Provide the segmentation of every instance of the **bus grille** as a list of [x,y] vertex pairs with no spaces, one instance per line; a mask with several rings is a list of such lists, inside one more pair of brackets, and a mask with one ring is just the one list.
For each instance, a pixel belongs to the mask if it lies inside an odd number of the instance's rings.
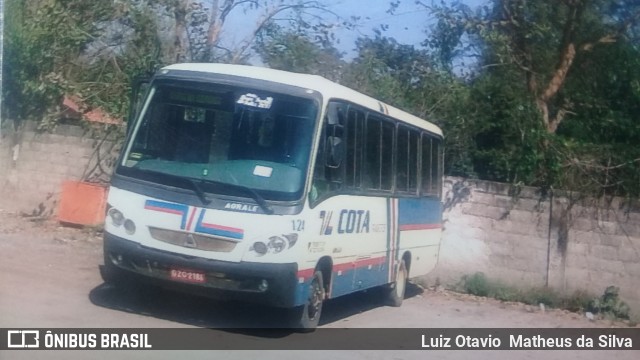
[[218,237],[208,235],[169,230],[153,227],[149,227],[151,236],[156,240],[174,245],[206,251],[227,252],[233,251],[237,243],[237,242]]

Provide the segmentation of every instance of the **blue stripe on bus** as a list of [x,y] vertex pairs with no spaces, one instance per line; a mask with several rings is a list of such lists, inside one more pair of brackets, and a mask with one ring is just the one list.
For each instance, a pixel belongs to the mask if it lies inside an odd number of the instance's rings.
[[244,238],[244,233],[243,229],[241,229],[215,224],[207,223],[203,221],[205,213],[205,210],[202,210],[199,217],[195,228],[195,232],[203,233],[231,238],[240,240]]
[[144,209],[168,213],[179,215],[181,216],[181,229],[184,230],[186,226],[186,222],[189,206],[181,204],[172,203],[152,200],[147,200],[146,199]]
[[400,198],[398,201],[398,223],[399,227],[409,228],[413,227],[417,228],[421,228],[437,227],[441,226],[442,220],[441,204],[439,199],[425,198]]
[[[362,268],[355,270],[348,270],[342,271],[342,275],[338,276],[335,272],[333,275],[333,280],[331,292],[331,297],[333,298],[373,287],[387,283],[388,269],[388,264],[386,263],[382,265],[371,269]],[[357,276],[357,280],[354,282],[354,276]]]
[[[336,265],[332,274],[331,293],[332,298],[348,294],[388,283],[387,278],[389,269],[385,257],[380,258],[364,259],[357,262],[354,268],[353,263],[348,263]],[[308,275],[309,271],[298,271],[299,278],[304,279],[303,282],[299,282],[296,287],[295,298],[295,306],[306,304],[310,284],[312,280],[312,276]],[[335,268],[340,269],[340,276]],[[357,281],[353,280],[357,275]],[[357,265],[362,263],[362,266]],[[368,268],[371,264],[371,269]]]

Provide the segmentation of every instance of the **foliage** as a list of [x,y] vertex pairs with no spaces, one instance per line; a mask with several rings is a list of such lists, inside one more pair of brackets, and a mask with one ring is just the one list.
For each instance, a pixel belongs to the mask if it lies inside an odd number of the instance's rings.
[[115,118],[123,118],[127,115],[129,103],[130,83],[137,77],[147,75],[163,65],[163,60],[161,56],[161,45],[158,35],[157,25],[148,10],[143,7],[133,7],[126,10],[126,17],[103,24],[100,36],[90,43],[76,62],[76,72],[68,77],[70,82],[69,92],[78,96],[92,106],[100,107]]
[[488,296],[491,290],[491,286],[485,274],[481,272],[477,272],[471,275],[464,275],[461,280],[460,290],[466,293],[477,296]]
[[[329,10],[328,6],[321,1],[311,0],[264,0],[256,1],[224,0],[201,1],[191,0],[148,0],[151,6],[161,11],[158,20],[171,19],[171,37],[167,44],[170,62],[210,62],[243,63],[247,62],[251,50],[256,44],[257,38],[275,24],[298,30],[302,29],[326,41],[330,41],[334,25],[339,22],[344,26],[351,26],[349,22],[344,20],[338,15]],[[234,16],[243,16],[248,20],[241,39],[235,41],[224,37],[229,19]]]
[[469,129],[472,135],[465,139],[473,169],[472,174],[485,179],[575,190],[592,195],[639,195],[638,182],[640,178],[640,155],[635,147],[629,145],[640,140],[637,123],[639,73],[637,25],[640,20],[640,6],[636,2],[620,0],[577,1],[551,1],[493,0],[489,5],[474,10],[462,5],[427,6],[439,19],[425,43],[445,68],[452,69],[454,64],[472,56],[478,59],[472,72],[464,74],[472,95],[465,106],[476,114]]
[[[95,2],[87,0],[52,0],[29,3],[23,0],[9,0],[7,11],[15,15],[7,25],[5,80],[3,95],[8,117],[17,121],[29,119],[41,119],[41,127],[52,127],[60,116],[60,105],[64,95],[78,97],[89,107],[100,106],[114,117],[123,117],[126,113],[130,80],[139,74],[154,68],[157,63],[157,42],[153,23],[143,9],[123,9],[118,2]],[[25,19],[38,19],[29,22]]]
[[[67,86],[67,76],[72,70],[72,61],[77,58],[82,49],[95,35],[97,30],[96,23],[106,19],[108,15],[105,6],[96,6],[93,2],[82,0],[62,0],[28,3],[23,0],[9,0],[7,4],[7,11],[16,15],[7,23],[6,54],[5,73],[3,78],[8,80],[4,87],[4,100],[8,117],[16,119],[36,118],[58,103]],[[36,17],[40,21],[28,21]]]
[[[12,14],[7,24],[5,82],[3,94],[7,116],[16,120],[39,119],[43,128],[54,126],[60,115],[60,105],[64,96],[72,96],[80,99],[86,110],[98,106],[115,118],[123,118],[127,113],[130,84],[135,77],[149,73],[166,63],[181,61],[205,61],[244,62],[251,47],[259,36],[281,23],[300,29],[329,45],[332,34],[331,23],[324,21],[324,16],[329,15],[337,22],[341,17],[331,13],[322,3],[313,0],[303,1],[223,1],[203,2],[187,0],[121,0],[98,2],[86,0],[43,0],[32,2],[21,0],[8,0],[7,12]],[[255,13],[258,18],[246,38],[236,43],[222,42],[222,36],[229,15],[243,12]]]
[[494,298],[501,301],[518,302],[535,306],[542,304],[551,308],[565,309],[574,312],[583,312],[588,311],[606,316],[615,319],[629,319],[630,307],[619,299],[619,288],[610,285],[601,297],[595,297],[583,291],[578,290],[570,295],[563,295],[548,287],[534,288],[523,290],[489,279],[482,271],[469,275],[464,275],[454,290],[477,296]]
[[295,72],[319,75],[334,81],[340,81],[345,65],[338,50],[320,38],[314,41],[311,34],[303,30],[293,31],[271,22],[258,37],[254,49],[264,63],[268,64],[271,68]]
[[630,309],[628,305],[619,299],[619,288],[612,286],[608,286],[601,297],[592,299],[589,305],[589,310],[595,313],[603,314],[614,318],[629,319]]

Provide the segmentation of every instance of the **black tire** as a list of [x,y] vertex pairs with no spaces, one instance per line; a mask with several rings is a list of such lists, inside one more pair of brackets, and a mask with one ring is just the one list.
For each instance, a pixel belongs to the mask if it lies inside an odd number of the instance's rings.
[[313,331],[317,328],[321,315],[323,302],[325,295],[324,285],[322,273],[321,271],[316,271],[310,285],[307,301],[304,305],[297,307],[292,310],[292,327],[304,332],[309,332]]
[[150,296],[158,292],[161,288],[137,280],[125,271],[117,267],[110,263],[104,263],[106,264],[99,267],[101,276],[106,285],[107,285],[119,293],[120,293],[133,298],[141,298],[145,296]]
[[388,285],[386,290],[385,303],[390,306],[396,307],[400,307],[404,299],[407,284],[408,276],[408,272],[404,260],[401,260],[401,262],[396,273],[396,278],[394,282]]
[[106,261],[105,260],[105,265],[100,265],[99,270],[102,278],[105,283],[109,285],[115,286],[120,283],[123,277],[122,276],[121,271],[112,264]]

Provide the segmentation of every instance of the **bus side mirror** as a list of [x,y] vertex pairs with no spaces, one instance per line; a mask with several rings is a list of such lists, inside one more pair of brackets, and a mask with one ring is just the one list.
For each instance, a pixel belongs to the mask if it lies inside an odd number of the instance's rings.
[[327,152],[325,157],[326,161],[326,166],[330,168],[336,168],[340,167],[343,158],[344,152],[344,145],[341,138],[334,136],[329,136],[326,140],[326,144],[325,148]]
[[127,122],[127,133],[129,133],[133,127],[133,125],[139,115],[141,110],[144,103],[145,98],[150,86],[150,79],[145,77],[137,77],[132,83],[130,98],[129,116]]

